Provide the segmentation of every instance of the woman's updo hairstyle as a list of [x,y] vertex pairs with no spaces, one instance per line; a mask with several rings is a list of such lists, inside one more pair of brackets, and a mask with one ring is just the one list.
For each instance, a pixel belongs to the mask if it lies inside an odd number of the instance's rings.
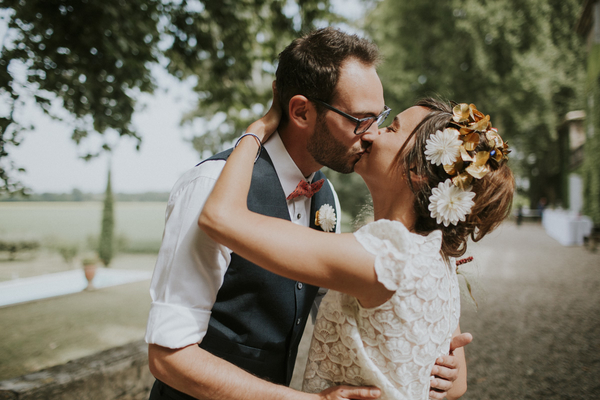
[[[471,190],[475,195],[473,199],[474,204],[464,221],[458,221],[457,225],[438,223],[431,215],[429,207],[433,188],[452,177],[446,171],[443,165],[436,165],[426,158],[425,152],[428,138],[435,133],[457,125],[453,122],[453,105],[436,99],[428,98],[418,101],[415,105],[427,108],[431,111],[415,128],[396,157],[396,165],[404,170],[410,187],[415,195],[414,211],[416,215],[415,232],[424,236],[437,229],[442,230],[442,254],[445,258],[462,256],[466,251],[469,235],[475,243],[497,227],[510,214],[514,190],[514,177],[505,160],[496,160],[491,156],[487,162],[490,171],[480,179],[474,179],[470,182]],[[494,148],[484,133],[479,133],[480,139],[474,151],[486,151],[494,153]],[[410,137],[414,137],[414,145],[409,148],[408,144],[412,142]]]

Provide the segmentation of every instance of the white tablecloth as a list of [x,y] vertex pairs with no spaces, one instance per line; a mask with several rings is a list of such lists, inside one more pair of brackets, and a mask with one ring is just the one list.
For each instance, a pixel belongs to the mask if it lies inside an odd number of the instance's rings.
[[559,210],[547,209],[543,211],[542,219],[542,223],[548,235],[555,239],[564,246],[583,245],[583,237],[590,235],[593,226],[593,222],[589,217],[579,215],[571,211],[565,210]]

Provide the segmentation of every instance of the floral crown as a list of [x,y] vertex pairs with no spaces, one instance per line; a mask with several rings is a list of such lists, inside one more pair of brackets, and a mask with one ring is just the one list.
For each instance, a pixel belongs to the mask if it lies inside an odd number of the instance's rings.
[[[427,160],[436,165],[443,165],[444,170],[451,177],[444,182],[439,183],[438,187],[432,189],[429,207],[431,217],[436,219],[437,223],[443,223],[445,227],[451,224],[457,225],[459,221],[464,221],[474,204],[473,199],[476,194],[470,190],[473,179],[481,179],[491,171],[490,161],[495,160],[499,165],[508,160],[508,144],[503,141],[496,129],[492,127],[489,116],[482,113],[476,109],[475,105],[462,103],[454,107],[451,125],[442,131],[438,130],[427,139],[425,154]],[[475,150],[482,140],[487,140],[489,146],[492,150]]]

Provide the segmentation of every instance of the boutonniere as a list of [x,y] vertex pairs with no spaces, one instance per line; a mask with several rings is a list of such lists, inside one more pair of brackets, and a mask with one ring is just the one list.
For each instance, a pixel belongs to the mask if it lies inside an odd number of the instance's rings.
[[320,208],[315,215],[315,225],[322,228],[321,229],[326,232],[330,232],[333,231],[336,225],[337,220],[334,208],[328,204],[323,204]]

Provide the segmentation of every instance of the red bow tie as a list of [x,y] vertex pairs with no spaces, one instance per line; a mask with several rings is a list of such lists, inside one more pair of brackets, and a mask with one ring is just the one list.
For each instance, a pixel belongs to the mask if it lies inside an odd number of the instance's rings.
[[321,179],[311,184],[310,184],[304,180],[301,180],[294,191],[288,196],[286,200],[290,200],[303,195],[310,198],[320,190],[324,183],[324,179]]

